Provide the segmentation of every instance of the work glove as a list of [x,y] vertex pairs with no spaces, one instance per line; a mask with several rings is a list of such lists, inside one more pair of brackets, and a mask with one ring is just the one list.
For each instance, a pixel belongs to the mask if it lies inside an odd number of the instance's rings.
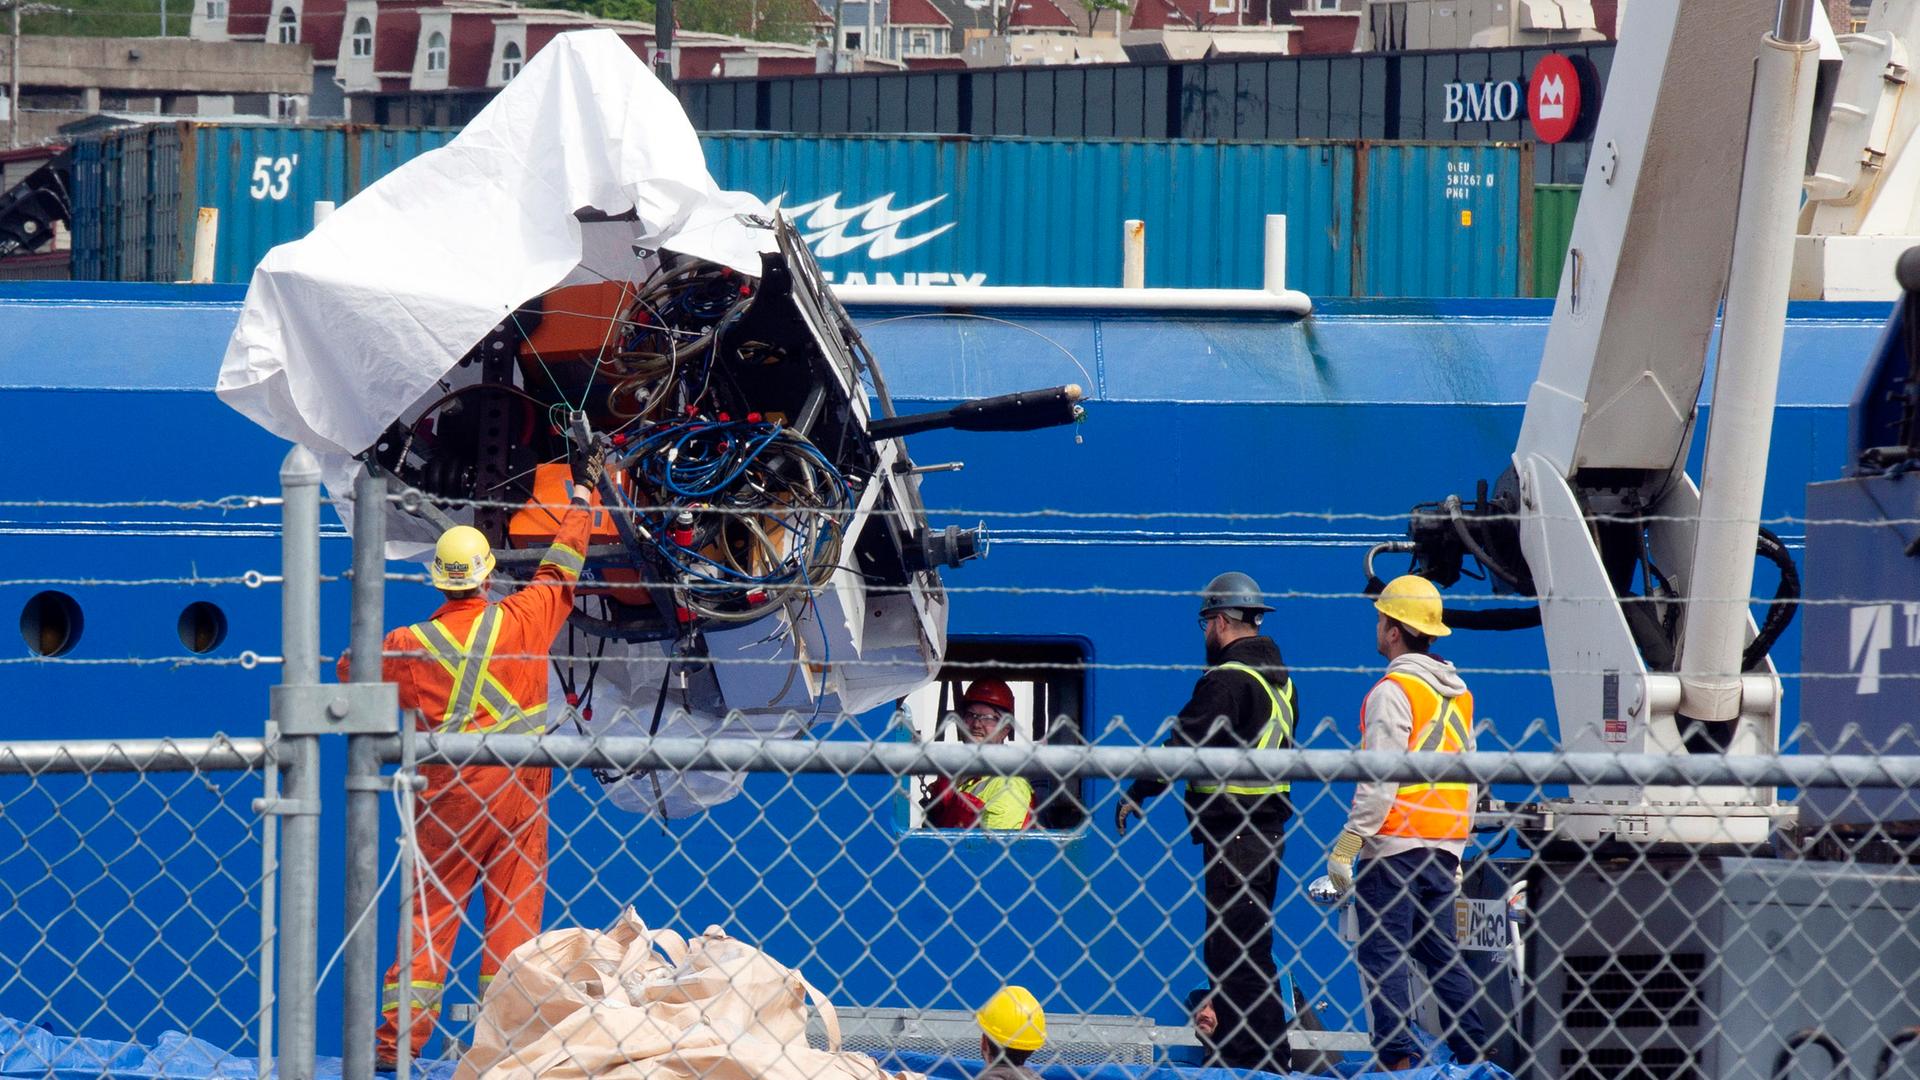
[[1123,794],[1116,808],[1114,820],[1116,829],[1118,834],[1124,836],[1128,828],[1129,818],[1143,818],[1143,810],[1139,803],[1130,796]]
[[569,456],[573,483],[590,491],[596,490],[604,471],[604,450],[596,446],[591,453],[582,454],[577,449]]
[[1364,837],[1350,830],[1343,830],[1329,854],[1327,865],[1327,876],[1338,893],[1343,896],[1353,888],[1354,863],[1364,842]]

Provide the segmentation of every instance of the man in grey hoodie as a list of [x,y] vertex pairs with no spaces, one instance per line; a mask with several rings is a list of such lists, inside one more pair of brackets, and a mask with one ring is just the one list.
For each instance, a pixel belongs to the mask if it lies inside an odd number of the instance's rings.
[[[1423,1051],[1412,1031],[1409,957],[1424,966],[1445,1014],[1443,1035],[1457,1062],[1478,1060],[1486,1033],[1473,1001],[1477,990],[1460,956],[1454,934],[1454,907],[1460,864],[1478,795],[1473,784],[1400,784],[1385,782],[1358,783],[1348,821],[1328,859],[1328,876],[1339,891],[1354,889],[1360,936],[1356,957],[1366,979],[1375,1051],[1386,1070],[1406,1069],[1418,1063]],[[1365,698],[1361,723],[1363,750],[1415,752],[1471,752],[1474,748],[1472,695],[1451,664],[1430,654],[1432,640],[1448,634],[1438,589],[1425,579],[1410,574],[1391,581],[1377,599],[1376,648],[1390,662],[1386,674]]]

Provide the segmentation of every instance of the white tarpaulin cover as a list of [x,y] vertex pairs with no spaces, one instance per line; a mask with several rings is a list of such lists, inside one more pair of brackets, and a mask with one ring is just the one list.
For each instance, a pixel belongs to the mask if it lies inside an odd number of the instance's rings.
[[[216,386],[219,397],[272,432],[335,459],[364,450],[492,328],[528,300],[572,279],[630,278],[634,246],[675,249],[758,276],[772,233],[738,220],[741,214],[766,215],[767,207],[752,195],[720,191],[707,169],[695,132],[676,100],[617,35],[604,29],[557,36],[449,145],[410,161],[347,202],[304,238],[272,249],[256,269]],[[582,209],[636,220],[584,225],[575,216]]]

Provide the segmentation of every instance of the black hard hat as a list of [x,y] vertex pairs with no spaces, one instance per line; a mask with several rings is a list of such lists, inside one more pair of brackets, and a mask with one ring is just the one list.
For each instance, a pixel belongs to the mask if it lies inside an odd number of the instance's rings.
[[1276,609],[1263,602],[1263,594],[1258,584],[1247,574],[1235,571],[1221,574],[1210,581],[1204,590],[1200,614],[1203,616],[1226,610],[1237,610],[1249,613],[1268,613]]

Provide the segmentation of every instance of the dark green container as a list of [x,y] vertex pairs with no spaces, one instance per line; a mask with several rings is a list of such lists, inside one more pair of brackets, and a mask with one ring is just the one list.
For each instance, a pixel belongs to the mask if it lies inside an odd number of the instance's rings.
[[1569,245],[1581,190],[1580,185],[1538,184],[1534,189],[1533,268],[1531,295],[1543,297],[1556,297],[1562,268]]

